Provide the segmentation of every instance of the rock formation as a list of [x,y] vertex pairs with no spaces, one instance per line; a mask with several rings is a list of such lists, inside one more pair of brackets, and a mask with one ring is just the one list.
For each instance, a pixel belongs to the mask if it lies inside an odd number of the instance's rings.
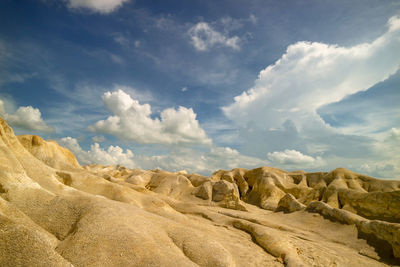
[[37,136],[15,136],[12,129],[0,117],[0,266],[285,266],[384,266],[400,264],[400,181],[380,180],[340,168],[329,172],[308,173],[300,171],[288,172],[276,168],[264,167],[251,170],[239,169],[217,171],[210,177],[187,173],[183,171],[174,173],[157,170],[128,169],[122,166],[106,166],[96,165],[80,166],[73,154],[53,141],[46,141]]

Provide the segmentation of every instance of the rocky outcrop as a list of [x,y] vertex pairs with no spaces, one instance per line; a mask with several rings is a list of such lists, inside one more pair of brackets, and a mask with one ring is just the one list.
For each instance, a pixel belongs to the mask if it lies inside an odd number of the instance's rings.
[[21,135],[17,137],[19,141],[24,147],[27,150],[35,157],[39,159],[47,165],[56,169],[65,170],[77,169],[81,168],[77,160],[72,152],[67,149],[60,146],[54,141],[47,141],[43,140],[40,136],[32,135]]
[[383,221],[375,220],[369,220],[348,211],[330,207],[328,204],[318,201],[314,201],[307,206],[307,210],[313,212],[317,212],[330,219],[341,222],[346,224],[355,225],[360,232],[364,234],[368,234],[372,235],[379,240],[388,242],[391,246],[393,250],[393,254],[395,258],[400,258],[400,225]]
[[222,180],[215,183],[214,182],[213,188],[212,199],[217,202],[221,201],[225,199],[233,200],[237,200],[239,199],[239,195],[238,190],[236,186],[236,184],[231,183],[224,180]]
[[205,200],[208,200],[212,198],[213,189],[213,185],[212,185],[211,181],[207,181],[207,182],[202,183],[198,188],[195,194],[195,196],[196,196]]
[[306,208],[306,206],[298,201],[294,196],[289,193],[288,193],[283,197],[281,198],[278,204],[277,212],[278,211],[291,212],[298,211],[302,210]]
[[329,172],[306,173],[301,171],[295,172],[288,172],[276,168],[262,167],[253,170],[235,169],[228,171],[221,170],[214,173],[211,179],[236,183],[239,189],[241,200],[250,204],[256,205],[264,209],[289,213],[306,209],[310,211],[318,212],[332,220],[347,224],[356,225],[360,234],[364,234],[390,244],[391,250],[388,257],[400,258],[398,241],[400,208],[400,181],[392,180],[381,180],[352,172],[343,168],[339,168]]
[[[375,218],[391,222],[400,222],[399,218],[400,210],[400,181],[392,180],[381,180],[352,172],[343,168],[336,169],[331,172],[319,172],[315,173],[295,172],[287,172],[279,169],[268,167],[264,167],[251,170],[237,169],[229,171],[221,171],[215,172],[212,178],[217,179],[230,180],[238,185],[242,201],[253,204],[265,209],[276,210],[282,198],[287,198],[287,194],[291,194],[299,203],[306,205],[315,200],[324,202],[335,208],[345,209],[370,219]],[[228,179],[225,177],[233,177]]]
[[122,166],[112,166],[92,165],[81,167],[71,152],[52,141],[46,141],[37,136],[16,136],[4,120],[0,119],[0,266],[284,266],[385,266],[398,263],[400,255],[399,202],[400,181],[385,181],[362,175],[343,169],[320,173],[291,172],[269,167],[263,167],[251,170],[239,169],[217,171],[210,178],[182,171],[175,173],[158,170],[129,169]]

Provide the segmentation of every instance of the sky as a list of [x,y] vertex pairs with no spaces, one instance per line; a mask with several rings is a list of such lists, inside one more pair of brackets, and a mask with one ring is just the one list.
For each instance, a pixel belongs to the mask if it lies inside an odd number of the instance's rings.
[[169,171],[185,170],[207,175],[219,169],[246,168],[273,166],[288,170],[327,171],[342,167],[371,176],[388,179],[400,179],[400,2],[392,0],[219,0],[1,0],[0,8],[0,114],[13,128],[16,134],[36,134],[55,141],[73,151],[81,164],[99,163],[106,165],[120,164],[131,168],[162,169]]

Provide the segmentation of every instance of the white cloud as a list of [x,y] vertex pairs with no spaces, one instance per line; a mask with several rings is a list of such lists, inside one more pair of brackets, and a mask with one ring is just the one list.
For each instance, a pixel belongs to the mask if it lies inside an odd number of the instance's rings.
[[400,179],[400,129],[393,128],[377,136],[380,138],[374,140],[372,158],[364,158],[360,157],[355,159],[351,159],[348,167],[356,172],[366,174],[375,177],[389,179]]
[[5,106],[4,102],[0,99],[0,114],[1,116],[5,116],[6,113]]
[[123,48],[131,50],[136,49],[142,46],[142,44],[141,40],[134,39],[131,35],[125,33],[117,32],[116,32],[112,34],[112,35],[114,42],[118,44]]
[[230,37],[223,34],[215,30],[207,23],[203,22],[200,22],[195,25],[189,29],[188,33],[191,39],[191,42],[195,49],[199,51],[206,51],[211,48],[215,46],[223,46],[232,48],[234,50],[240,50],[239,41],[240,43],[240,38],[237,36]]
[[356,168],[357,171],[374,177],[381,177],[391,179],[396,179],[396,177],[392,175],[395,173],[400,173],[400,167],[398,164],[397,166],[394,164],[390,162],[367,162],[369,163],[364,163],[358,168]]
[[96,12],[104,14],[110,13],[121,7],[124,3],[130,1],[128,0],[67,0],[67,4],[68,8],[73,9],[87,9]]
[[64,146],[71,150],[75,155],[80,163],[84,165],[95,163],[106,165],[114,165],[119,164],[131,168],[153,169],[158,168],[168,171],[177,171],[185,169],[190,173],[198,173],[206,175],[210,175],[214,171],[218,169],[230,169],[239,167],[248,168],[254,168],[260,166],[267,165],[268,161],[242,155],[236,150],[226,147],[211,147],[209,151],[203,152],[187,148],[178,147],[173,150],[168,154],[153,156],[134,155],[132,151],[128,149],[124,150],[118,146],[109,146],[108,149],[101,148],[98,143],[93,144],[88,151],[83,150],[75,138],[66,137],[59,140],[60,145]]
[[391,130],[389,132],[389,136],[387,141],[389,141],[396,142],[400,144],[400,129],[396,128],[391,128]]
[[[154,101],[154,98],[151,92],[149,91],[140,91],[132,87],[124,85],[119,84],[115,84],[113,87],[113,91],[116,91],[121,90],[135,99],[141,102],[149,102]],[[103,92],[105,91],[104,89]]]
[[305,155],[298,151],[286,149],[287,150],[281,151],[277,151],[270,153],[267,154],[269,160],[271,160],[273,164],[277,164],[281,166],[287,166],[305,168],[313,168],[322,166],[325,164],[321,157],[317,157],[315,158],[311,156]]
[[211,140],[207,136],[204,130],[200,127],[195,114],[191,108],[179,107],[178,109],[170,108],[163,110],[160,114],[160,118],[153,118],[150,104],[140,104],[138,100],[132,99],[130,95],[120,89],[113,92],[106,92],[103,96],[104,103],[113,115],[104,120],[100,120],[93,125],[89,127],[90,131],[114,135],[122,139],[142,143],[176,144],[179,143],[202,144],[211,144]]
[[115,33],[113,39],[115,42],[122,46],[127,47],[130,45],[130,41],[125,36],[120,33]]
[[[224,113],[237,127],[238,137],[236,141],[241,143],[240,152],[259,157],[270,151],[270,157],[281,155],[273,153],[283,151],[288,147],[306,154],[316,160],[321,156],[327,164],[323,167],[332,169],[340,166],[356,169],[360,169],[361,164],[373,162],[378,163],[388,160],[388,145],[379,145],[381,142],[375,134],[377,123],[369,124],[370,129],[360,129],[360,127],[346,127],[346,132],[328,125],[319,115],[316,111],[321,107],[331,103],[343,100],[346,96],[367,90],[400,70],[400,17],[392,17],[388,23],[388,30],[370,43],[364,43],[350,47],[312,42],[299,42],[289,46],[283,56],[273,64],[261,71],[253,87],[234,98],[234,102],[230,105],[222,108]],[[397,114],[387,114],[386,122],[391,119],[393,127]],[[388,177],[390,168],[374,168],[378,170],[385,170],[386,174],[375,175],[382,177]],[[394,168],[389,176],[394,177],[399,175],[399,169]],[[301,169],[314,168],[305,161]],[[370,118],[379,118],[381,113],[374,115],[370,114]],[[387,127],[391,124],[384,124],[378,131],[383,131],[383,126]],[[392,158],[390,165],[394,163]],[[304,160],[308,158],[300,157]]]
[[136,165],[133,159],[134,155],[132,151],[126,148],[126,153],[120,146],[110,146],[106,149],[101,148],[98,143],[94,143],[91,147],[89,151],[83,150],[76,139],[71,137],[64,137],[59,142],[61,146],[64,146],[71,150],[75,155],[80,163],[84,165],[89,164],[95,163],[105,165],[115,165],[119,164],[131,168],[135,168]]
[[100,143],[105,141],[105,137],[103,136],[93,136],[92,139],[92,141],[96,143]]
[[31,106],[22,106],[17,109],[15,113],[9,114],[6,110],[4,101],[0,99],[0,115],[12,126],[18,128],[42,132],[54,132],[54,128],[47,125],[42,119],[40,110]]
[[[210,163],[214,162],[223,166],[227,169],[237,168],[239,167],[248,168],[252,168],[261,166],[270,165],[270,163],[266,160],[261,159],[254,157],[247,156],[240,154],[237,150],[226,147],[213,147],[208,155]],[[223,161],[223,164],[219,163]]]
[[252,24],[256,25],[258,21],[258,19],[254,14],[250,14],[249,19],[249,20]]
[[182,88],[181,91],[184,92],[188,90],[188,88],[186,86]]
[[314,42],[299,42],[288,47],[286,53],[277,61],[260,72],[253,88],[234,98],[234,103],[229,106],[222,108],[227,117],[241,124],[252,121],[262,124],[269,128],[278,128],[288,119],[293,121],[299,129],[307,124],[321,124],[322,120],[316,111],[320,106],[342,100],[345,96],[366,90],[375,84],[386,79],[397,71],[400,65],[400,17],[394,17],[389,20],[389,30],[373,42],[360,44],[352,47],[343,47]]
[[360,167],[356,169],[366,173],[373,176],[389,178],[390,179],[400,179],[400,129],[396,128],[393,128],[382,134],[381,140],[378,140],[375,144],[375,153],[380,156],[380,160],[372,160],[363,162]]
[[219,169],[231,169],[240,167],[245,168],[253,168],[268,165],[269,161],[243,155],[241,155],[237,150],[226,147],[211,147],[210,151],[203,152],[187,148],[178,148],[168,154],[149,157],[143,157],[137,156],[135,159],[139,164],[141,168],[149,169],[158,168],[169,171],[174,171],[185,170],[191,173],[199,173],[205,175],[209,175],[213,172]]

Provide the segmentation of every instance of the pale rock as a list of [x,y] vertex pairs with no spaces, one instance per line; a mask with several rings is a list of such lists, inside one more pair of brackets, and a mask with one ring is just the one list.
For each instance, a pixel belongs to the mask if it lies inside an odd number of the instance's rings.
[[198,188],[195,194],[195,196],[196,196],[205,200],[208,200],[212,198],[213,189],[213,185],[212,185],[211,181],[207,181],[207,182],[202,183]]
[[230,183],[224,180],[222,180],[217,182],[213,185],[212,194],[212,199],[213,201],[218,202],[224,200],[234,200],[239,199],[239,195],[238,190],[236,184]]
[[[239,168],[227,171],[219,170],[210,177],[182,172],[176,173],[159,170],[148,170],[130,169],[123,166],[106,166],[95,164],[81,167],[73,154],[53,141],[47,141],[37,136],[15,136],[13,130],[0,117],[0,266],[283,266],[385,266],[398,264],[400,257],[399,191],[400,180],[380,180],[339,168],[330,172],[290,172],[270,167],[262,167],[251,170]],[[274,212],[278,206],[297,212],[288,213]]]
[[298,201],[294,196],[289,193],[287,193],[279,202],[277,211],[293,212],[302,210],[306,208],[306,206]]

